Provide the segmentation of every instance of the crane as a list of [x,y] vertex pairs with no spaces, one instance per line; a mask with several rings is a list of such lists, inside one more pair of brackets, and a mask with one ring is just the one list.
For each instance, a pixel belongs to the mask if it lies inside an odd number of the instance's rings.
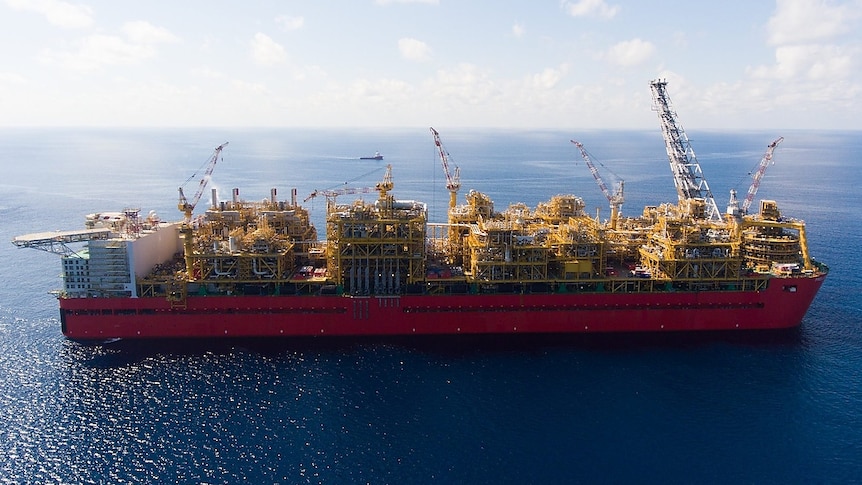
[[[302,202],[306,202],[318,196],[322,196],[326,197],[328,202],[334,202],[335,198],[340,195],[351,194],[359,194],[370,193],[376,191],[380,191],[382,187],[387,191],[392,189],[393,185],[391,175],[391,165],[387,165],[385,168],[384,180],[373,187],[362,187],[358,188],[350,187],[322,189],[317,189],[310,193]],[[359,176],[351,180],[344,182],[345,185],[365,177],[373,173],[383,170],[383,168],[377,168],[369,172]]]
[[333,199],[339,195],[352,194],[360,194],[369,193],[378,190],[374,187],[351,188],[347,188],[330,190],[315,190],[302,201],[306,202],[320,195],[324,196],[328,199]]
[[666,89],[667,80],[654,80],[650,82],[654,107],[658,114],[677,193],[680,202],[696,199],[701,199],[705,202],[706,218],[715,221],[720,221],[722,217],[714,198],[686,134],[679,122]]
[[438,132],[431,126],[430,130],[434,139],[441,161],[446,180],[446,187],[449,191],[450,195],[449,208],[451,209],[455,207],[457,203],[457,193],[461,186],[460,177],[460,168],[456,166],[454,171],[454,175],[450,174],[448,158],[449,159],[448,153],[444,148]]
[[[221,152],[228,144],[228,141],[216,147],[214,152],[207,165],[204,175],[200,180],[198,188],[191,201],[187,200],[184,194],[182,185],[178,190],[179,196],[178,209],[184,213],[185,222],[189,222],[191,218],[194,209],[201,197],[205,188],[209,181],[218,159]],[[189,182],[195,175],[194,173],[184,184]]]
[[[229,144],[226,142],[216,147],[212,156],[206,165],[206,169],[204,174],[199,183],[197,191],[191,201],[187,200],[184,194],[182,185],[178,188],[179,196],[178,209],[184,213],[184,220],[179,229],[183,239],[183,243],[186,274],[191,275],[195,275],[194,266],[194,260],[192,256],[194,252],[194,235],[191,222],[192,213],[196,205],[200,199],[214,169],[221,151]],[[197,174],[193,174],[183,185],[191,180]]]
[[747,214],[749,208],[759,187],[762,178],[770,162],[774,163],[773,158],[774,149],[785,139],[780,137],[767,146],[767,150],[761,160],[758,167],[753,177],[753,180],[748,190],[746,197],[743,202],[741,209],[742,214]]
[[613,194],[610,191],[606,185],[583,145],[577,141],[570,140],[576,146],[599,187],[609,202],[611,212],[610,223],[611,229],[616,229],[619,216],[624,199],[623,191],[624,187],[624,181],[620,180]]

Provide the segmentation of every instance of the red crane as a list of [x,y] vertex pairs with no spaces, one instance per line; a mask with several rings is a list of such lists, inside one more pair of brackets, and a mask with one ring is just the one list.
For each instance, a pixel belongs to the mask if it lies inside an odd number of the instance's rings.
[[774,163],[773,158],[773,153],[778,144],[782,142],[784,138],[780,137],[767,146],[767,150],[760,162],[758,168],[755,173],[747,194],[743,202],[741,209],[742,214],[747,214],[749,208],[758,189],[766,169],[770,162]]

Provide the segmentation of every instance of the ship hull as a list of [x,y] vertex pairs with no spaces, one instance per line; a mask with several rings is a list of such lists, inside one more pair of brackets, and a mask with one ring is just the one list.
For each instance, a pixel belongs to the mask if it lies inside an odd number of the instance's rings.
[[155,338],[203,338],[331,336],[384,336],[470,334],[525,334],[692,331],[784,329],[798,326],[825,278],[826,277],[775,278],[764,291],[530,294],[360,296],[189,296],[182,305],[159,298],[60,298],[61,328],[66,337],[76,340]]

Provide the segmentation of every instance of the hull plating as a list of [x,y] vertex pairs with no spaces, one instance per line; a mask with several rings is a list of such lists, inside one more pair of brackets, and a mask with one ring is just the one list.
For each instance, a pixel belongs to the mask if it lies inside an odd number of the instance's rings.
[[292,336],[374,336],[458,334],[636,332],[778,329],[798,326],[825,277],[815,278],[776,278],[762,291],[631,293],[513,294],[423,296],[206,296],[188,297],[184,307],[173,306],[163,298],[72,298],[59,300],[63,333],[73,339],[146,338],[186,338]]

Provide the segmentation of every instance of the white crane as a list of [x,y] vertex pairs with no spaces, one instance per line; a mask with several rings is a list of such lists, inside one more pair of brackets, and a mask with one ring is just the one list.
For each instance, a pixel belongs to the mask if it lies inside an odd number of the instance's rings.
[[448,153],[444,148],[438,132],[431,126],[430,130],[434,139],[439,154],[446,179],[446,186],[450,194],[449,208],[452,209],[457,205],[457,193],[461,186],[460,177],[460,168],[456,166],[454,171],[454,175],[450,175],[449,164],[449,157]]
[[705,203],[706,218],[715,221],[720,221],[722,217],[714,198],[686,134],[679,122],[666,89],[667,80],[654,80],[650,82],[654,107],[658,114],[677,193],[680,202],[696,199],[702,199]]
[[611,212],[610,223],[611,229],[616,229],[619,216],[624,200],[623,190],[625,181],[619,180],[614,193],[611,193],[598,171],[597,167],[593,163],[589,155],[583,145],[577,141],[570,140],[577,147],[595,180],[602,192],[609,201]]
[[315,190],[302,201],[306,202],[320,195],[329,198],[333,198],[340,195],[351,194],[360,194],[369,193],[375,191],[376,187],[366,187],[356,188],[348,187],[348,188],[328,190]]
[[[186,269],[186,273],[191,279],[195,273],[193,269],[194,263],[192,256],[194,252],[194,233],[192,228],[191,219],[194,208],[200,199],[214,169],[220,154],[224,147],[228,145],[228,141],[215,148],[214,152],[207,164],[204,176],[200,179],[197,191],[190,202],[187,200],[183,192],[182,186],[178,187],[179,195],[178,209],[184,213],[184,220],[180,228],[180,232],[183,238],[184,254]],[[193,174],[184,184],[187,183],[197,175]]]
[[[183,187],[178,187],[179,194],[178,209],[184,213],[185,222],[190,222],[194,208],[199,201],[215,167],[221,152],[228,144],[228,141],[216,147],[214,152],[207,165],[204,175],[199,182],[198,188],[191,201],[187,200],[183,192]],[[197,174],[193,174],[184,184],[189,182]]]
[[316,197],[321,195],[332,201],[339,195],[352,194],[361,194],[373,192],[377,190],[375,187],[371,187],[351,188],[347,188],[328,190],[315,190],[302,201],[306,202]]

